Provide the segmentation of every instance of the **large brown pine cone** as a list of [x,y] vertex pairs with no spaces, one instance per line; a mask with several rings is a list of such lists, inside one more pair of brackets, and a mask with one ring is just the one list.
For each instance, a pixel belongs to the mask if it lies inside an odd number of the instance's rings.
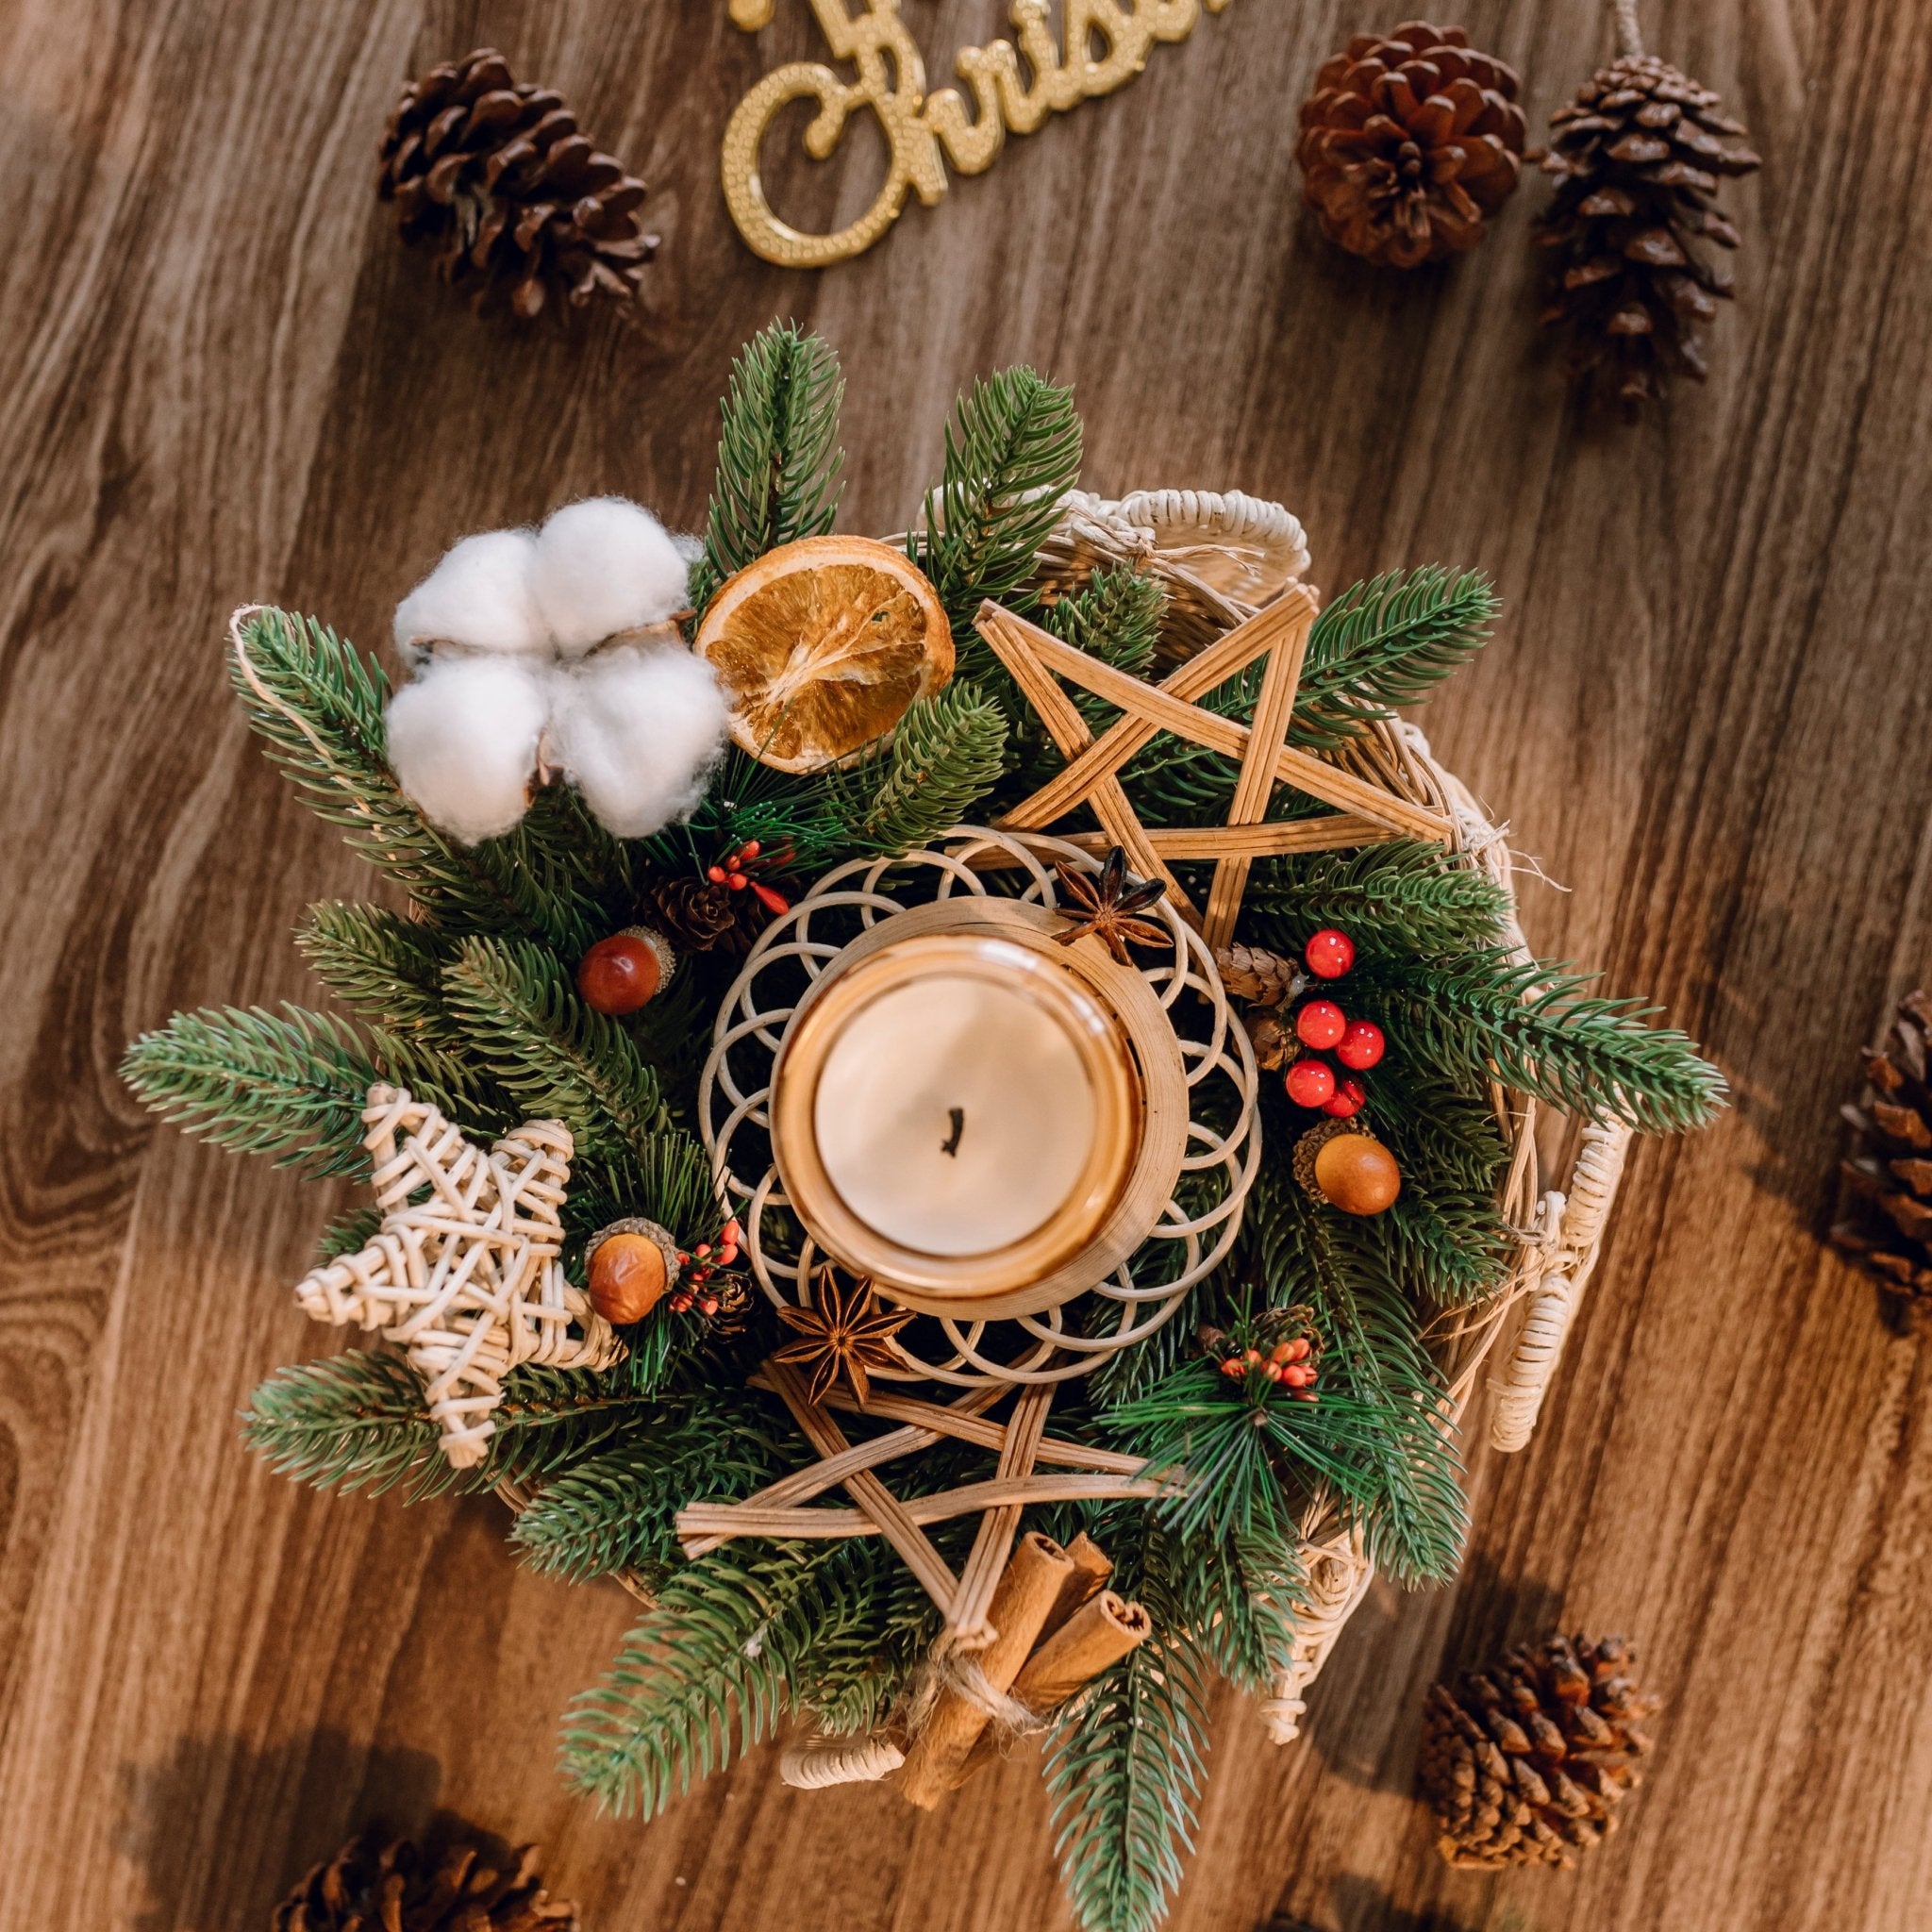
[[460,1838],[438,1854],[422,1850],[410,1841],[370,1831],[350,1841],[331,1859],[316,1867],[275,1912],[271,1932],[575,1932],[575,1906],[548,1899],[534,1872],[535,1847],[524,1846],[492,1859],[476,1841]]
[[1442,1829],[1438,1848],[1452,1866],[1493,1869],[1517,1864],[1574,1864],[1574,1852],[1594,1846],[1616,1824],[1613,1808],[1640,1780],[1637,1761],[1651,1746],[1637,1725],[1656,1710],[1657,1700],[1640,1691],[1627,1673],[1635,1655],[1621,1638],[1589,1641],[1555,1636],[1538,1647],[1514,1649],[1485,1671],[1465,1674],[1454,1689],[1440,1682],[1428,1691],[1418,1778]]
[[1701,237],[1735,248],[1739,233],[1713,202],[1721,175],[1744,175],[1760,165],[1759,156],[1720,139],[1747,131],[1721,111],[1717,95],[1654,56],[1625,56],[1600,72],[1552,117],[1552,141],[1540,165],[1559,183],[1537,227],[1538,241],[1556,251],[1545,324],[1566,325],[1572,339],[1571,370],[1589,383],[1604,369],[1629,415],[1658,393],[1673,373],[1703,380],[1707,367],[1694,330],[1716,314],[1716,300],[1732,294],[1728,279],[1692,247]]
[[453,63],[440,65],[406,87],[381,144],[378,193],[396,202],[404,239],[438,242],[437,270],[451,282],[479,274],[478,307],[496,287],[508,287],[513,312],[527,320],[554,294],[579,308],[599,295],[625,303],[634,296],[658,239],[642,232],[638,212],[647,189],[614,158],[595,151],[557,92],[516,84],[501,54],[482,48]]
[[1843,1165],[1839,1221],[1831,1231],[1832,1243],[1852,1256],[1884,1289],[1913,1303],[1932,1302],[1932,1085],[1928,1085],[1928,1040],[1932,1040],[1932,996],[1918,991],[1900,1003],[1885,1050],[1861,1056],[1867,1086],[1860,1105],[1842,1109],[1856,1132],[1852,1151]]
[[1517,185],[1525,135],[1524,116],[1514,103],[1520,80],[1508,65],[1469,47],[1465,29],[1410,21],[1386,36],[1359,35],[1318,71],[1315,93],[1303,105],[1297,156],[1307,199],[1330,241],[1373,261],[1408,268],[1473,247],[1483,237],[1485,218],[1499,208]]

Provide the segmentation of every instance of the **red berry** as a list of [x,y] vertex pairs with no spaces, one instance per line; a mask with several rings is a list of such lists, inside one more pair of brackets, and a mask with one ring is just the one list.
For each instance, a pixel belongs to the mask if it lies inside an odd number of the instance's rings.
[[1341,1008],[1334,1002],[1324,999],[1315,999],[1305,1004],[1294,1016],[1294,1031],[1301,1043],[1314,1049],[1333,1048],[1346,1034],[1349,1024]]
[[1365,1071],[1377,1065],[1384,1057],[1386,1042],[1382,1028],[1365,1019],[1349,1022],[1335,1046],[1336,1057],[1347,1067],[1357,1071]]
[[619,1016],[638,1011],[657,994],[665,975],[668,949],[635,931],[624,931],[597,942],[585,955],[578,968],[577,984],[585,1003],[601,1015]]
[[1331,1117],[1344,1121],[1353,1117],[1366,1105],[1367,1093],[1361,1083],[1351,1076],[1345,1076],[1322,1105],[1322,1110]]
[[1343,933],[1334,928],[1324,928],[1315,933],[1306,944],[1304,957],[1309,971],[1322,979],[1338,979],[1349,972],[1355,960],[1355,943]]
[[1245,1373],[1245,1364],[1240,1357],[1230,1357],[1222,1362],[1221,1371],[1224,1374],[1232,1377],[1242,1377]]
[[766,910],[775,916],[781,916],[790,910],[790,902],[775,890],[758,881],[751,881],[751,890]]
[[724,882],[730,891],[736,891],[744,890],[750,882],[747,877],[741,871],[732,870],[725,875]]
[[1284,1077],[1288,1096],[1297,1105],[1308,1108],[1324,1108],[1329,1104],[1338,1091],[1333,1070],[1323,1060],[1305,1058],[1291,1064]]
[[736,856],[741,862],[746,862],[756,859],[759,855],[761,848],[760,841],[754,840],[743,844]]
[[725,883],[727,875],[724,867],[714,864],[707,869],[707,876],[712,883]]

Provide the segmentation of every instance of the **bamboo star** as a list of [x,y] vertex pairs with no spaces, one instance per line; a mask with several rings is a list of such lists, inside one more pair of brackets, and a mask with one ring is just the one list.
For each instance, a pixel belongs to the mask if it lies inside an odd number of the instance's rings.
[[909,1311],[888,1311],[878,1307],[870,1280],[859,1282],[848,1291],[840,1287],[834,1267],[821,1267],[814,1282],[814,1304],[808,1307],[783,1307],[778,1309],[779,1320],[802,1338],[776,1350],[774,1360],[810,1368],[808,1401],[820,1405],[842,1375],[862,1406],[871,1396],[869,1371],[900,1369],[905,1361],[891,1339],[914,1318]]
[[[1004,816],[1002,828],[1045,830],[1083,802],[1091,808],[1108,841],[1121,846],[1137,874],[1164,881],[1172,901],[1216,948],[1229,942],[1254,858],[1285,852],[1342,849],[1407,837],[1446,842],[1454,828],[1445,817],[1291,746],[1287,740],[1317,604],[1310,590],[1294,583],[1277,599],[1154,686],[1084,653],[992,602],[982,605],[975,626],[1023,691],[1068,762],[1057,775]],[[1124,765],[1163,730],[1237,759],[1241,770],[1227,821],[1220,826],[1149,829],[1141,825],[1118,774]],[[1206,709],[1197,701],[1265,655],[1268,659],[1250,725]],[[1337,808],[1333,815],[1276,824],[1264,823],[1277,781]],[[1103,698],[1126,714],[1097,739],[1059,684],[1060,677]],[[1167,861],[1193,858],[1217,861],[1205,914],[1193,906]]]

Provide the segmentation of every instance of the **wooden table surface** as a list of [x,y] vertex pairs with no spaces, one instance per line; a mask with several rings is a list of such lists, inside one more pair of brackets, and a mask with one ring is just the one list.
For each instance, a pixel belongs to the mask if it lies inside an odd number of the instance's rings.
[[[927,1818],[878,1789],[794,1794],[763,1750],[644,1828],[574,1805],[552,1773],[557,1714],[617,1644],[628,1601],[521,1574],[495,1505],[325,1500],[272,1476],[237,1445],[233,1414],[262,1374],[327,1346],[288,1296],[331,1199],[150,1122],[115,1078],[124,1041],[183,1005],[310,996],[288,936],[307,901],[368,884],[254,751],[223,688],[224,617],[252,597],[313,610],[366,643],[448,541],[598,491],[627,491],[691,527],[705,504],[721,386],[741,339],[782,313],[828,334],[849,370],[850,528],[901,528],[936,460],[948,399],[974,373],[1027,358],[1078,385],[1095,488],[1236,484],[1300,512],[1326,588],[1400,562],[1482,564],[1507,599],[1496,643],[1428,712],[1433,740],[1564,891],[1524,882],[1533,939],[1659,996],[1725,1067],[1738,1106],[1715,1132],[1642,1151],[1541,1431],[1523,1456],[1474,1455],[1475,1538],[1458,1589],[1367,1604],[1317,1687],[1305,1742],[1275,1751],[1252,1709],[1224,1695],[1176,1932],[1498,1925],[1516,1908],[1541,1932],[1900,1932],[1932,1923],[1932,1457],[1919,1348],[1883,1326],[1867,1286],[1818,1245],[1855,1049],[1932,959],[1932,695],[1924,639],[1932,520],[1932,4],[1889,0],[1646,5],[1654,41],[1749,120],[1768,166],[1737,190],[1741,299],[1717,325],[1712,379],[1635,428],[1578,418],[1536,335],[1531,183],[1475,257],[1445,271],[1377,275],[1322,245],[1297,207],[1293,108],[1360,16],[1328,1],[1236,0],[1125,91],[1023,142],[860,261],[816,277],[764,268],[738,243],[715,183],[724,118],[759,73],[814,45],[802,0],[755,42],[712,1],[3,0],[0,139],[10,231],[0,262],[1,823],[0,1156],[0,1926],[258,1928],[285,1887],[372,1813],[417,1824],[441,1807],[543,1845],[592,1932],[1065,1927],[1035,1763],[1023,1756]],[[395,239],[370,192],[375,141],[404,75],[485,41],[571,98],[590,130],[649,178],[665,245],[641,330],[526,331],[470,315]],[[1552,1622],[1633,1635],[1669,1705],[1654,1775],[1618,1837],[1582,1871],[1491,1880],[1446,1872],[1408,1795],[1423,1688],[1442,1664]],[[1590,0],[1479,0],[1468,25],[1521,70],[1535,127],[1608,48]],[[998,25],[996,0],[906,0],[936,76]],[[866,190],[863,142],[806,197]]]

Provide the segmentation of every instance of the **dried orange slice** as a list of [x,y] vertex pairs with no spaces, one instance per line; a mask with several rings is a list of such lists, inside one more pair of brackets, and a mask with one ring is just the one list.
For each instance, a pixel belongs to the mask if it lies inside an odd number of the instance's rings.
[[894,726],[913,701],[941,688],[953,675],[955,658],[949,622],[933,586],[901,550],[863,537],[831,536],[802,540],[774,550],[729,579],[712,600],[694,647],[714,667],[731,708],[729,729],[734,741],[770,766],[791,773],[812,770],[847,756]]

